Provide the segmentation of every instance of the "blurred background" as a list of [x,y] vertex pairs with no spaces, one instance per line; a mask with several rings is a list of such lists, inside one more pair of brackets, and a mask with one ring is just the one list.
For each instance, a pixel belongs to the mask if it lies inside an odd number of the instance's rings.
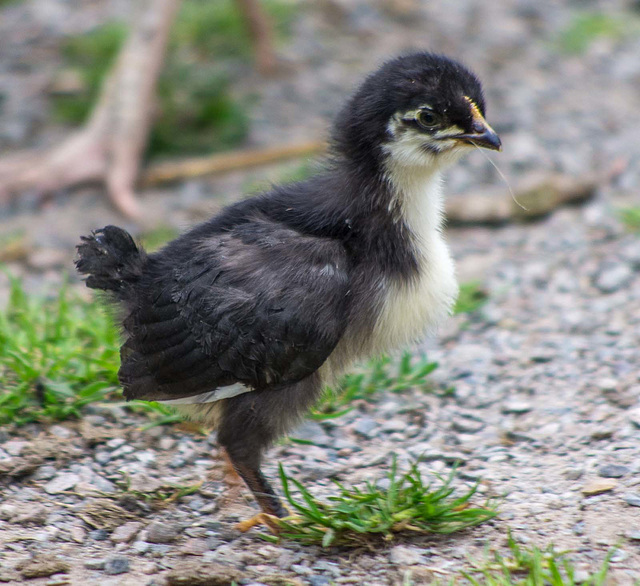
[[[72,272],[71,258],[78,235],[109,223],[122,224],[157,243],[215,212],[221,205],[277,182],[301,178],[313,171],[312,153],[321,148],[333,115],[363,76],[388,58],[413,47],[443,52],[464,62],[480,76],[487,95],[488,119],[504,140],[504,152],[492,156],[506,179],[477,151],[448,173],[447,190],[452,200],[452,222],[501,223],[510,221],[520,208],[510,209],[507,182],[533,214],[550,212],[567,200],[597,196],[616,206],[638,204],[640,146],[637,104],[640,87],[640,3],[630,0],[573,1],[502,0],[498,2],[421,0],[360,1],[356,0],[262,0],[258,3],[227,0],[140,1],[112,0],[0,0],[0,260],[29,283],[60,282],[64,271]],[[24,178],[24,162],[15,160],[28,148],[26,167],[49,169],[42,157],[60,156],[61,147],[89,127],[119,53],[134,83],[115,77],[114,118],[126,118],[130,101],[143,100],[132,120],[121,124],[124,143],[130,125],[142,165],[133,171],[139,215],[135,220],[123,217],[111,204],[100,170],[87,185],[67,170],[91,166],[94,152],[112,139],[107,133],[62,155],[62,168],[53,169],[60,181]],[[303,155],[271,166],[255,166],[251,161],[241,170],[214,175],[170,174],[171,178],[143,183],[145,169],[184,158],[255,149],[270,151],[291,146]],[[143,45],[126,48],[128,33],[146,24],[163,20],[169,31],[166,50]],[[257,5],[268,37],[266,46],[253,31],[247,4]],[[154,50],[160,65],[156,88],[151,70]],[[265,47],[274,52],[264,60]]]

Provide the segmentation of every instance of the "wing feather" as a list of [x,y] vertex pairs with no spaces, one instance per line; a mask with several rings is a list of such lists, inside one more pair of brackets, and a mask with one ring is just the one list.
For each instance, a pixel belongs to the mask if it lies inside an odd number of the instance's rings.
[[348,266],[346,252],[340,242],[305,235],[264,219],[254,219],[224,233],[184,237],[175,245],[151,258],[152,273],[148,276],[136,307],[125,321],[127,340],[123,347],[120,377],[128,399],[160,400],[187,397],[237,383],[259,390],[301,380],[319,368],[335,347],[344,331],[348,294]]

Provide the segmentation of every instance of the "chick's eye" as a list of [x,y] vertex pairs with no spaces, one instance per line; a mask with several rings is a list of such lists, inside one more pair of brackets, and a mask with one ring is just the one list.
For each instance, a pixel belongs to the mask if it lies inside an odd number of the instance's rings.
[[422,109],[417,112],[416,116],[416,120],[422,128],[429,129],[433,128],[438,125],[439,120],[437,115],[433,111],[429,109]]

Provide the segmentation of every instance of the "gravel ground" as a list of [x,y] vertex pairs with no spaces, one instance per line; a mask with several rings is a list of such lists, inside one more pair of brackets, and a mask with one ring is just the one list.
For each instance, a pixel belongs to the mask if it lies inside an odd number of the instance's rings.
[[[450,229],[449,237],[462,281],[480,280],[490,294],[487,304],[473,316],[457,316],[424,348],[441,364],[432,377],[441,388],[455,386],[455,395],[447,398],[415,393],[389,396],[327,423],[306,423],[294,435],[315,445],[282,444],[270,451],[266,473],[275,479],[278,461],[321,497],[333,493],[330,477],[353,483],[382,476],[395,453],[402,464],[422,454],[421,470],[445,473],[454,461],[461,461],[459,487],[480,480],[483,496],[505,495],[500,516],[490,524],[449,537],[411,539],[370,551],[349,552],[261,542],[255,531],[241,536],[233,526],[256,509],[244,496],[225,502],[215,439],[171,428],[140,429],[145,421],[118,407],[93,406],[81,422],[0,432],[0,581],[38,584],[158,585],[172,582],[171,575],[194,576],[202,568],[251,583],[277,584],[284,576],[303,584],[401,584],[410,573],[416,584],[430,582],[433,569],[450,572],[464,567],[467,557],[480,555],[487,544],[504,550],[508,528],[522,542],[574,550],[579,573],[597,568],[612,545],[621,545],[612,560],[612,584],[629,584],[640,578],[640,379],[637,360],[640,337],[640,238],[625,232],[612,210],[618,205],[639,203],[640,143],[637,138],[637,97],[640,86],[640,36],[598,39],[579,57],[559,53],[555,41],[570,22],[578,2],[424,2],[410,16],[400,10],[413,2],[372,3],[331,0],[308,12],[281,53],[295,65],[288,77],[264,82],[247,72],[237,91],[260,90],[250,142],[260,144],[317,136],[354,83],[380,60],[409,46],[428,46],[463,58],[486,82],[490,121],[503,137],[506,151],[495,158],[514,185],[532,173],[556,171],[575,176],[615,169],[616,179],[602,183],[594,198],[583,207],[562,209],[536,224]],[[0,86],[5,96],[0,116],[0,145],[7,149],[54,142],[61,130],[43,125],[47,109],[37,90],[45,87],[59,38],[126,10],[124,3],[35,0],[3,9],[0,24]],[[33,288],[48,290],[60,282],[79,232],[121,220],[101,201],[99,190],[87,189],[73,195],[59,194],[41,209],[28,198],[0,209],[0,232],[25,229],[30,244],[26,258],[8,265]],[[280,167],[212,180],[190,180],[172,190],[148,191],[142,195],[151,222],[185,226],[207,215],[257,181],[276,179],[284,170]],[[449,174],[448,193],[461,198],[500,181],[485,159],[475,153]],[[148,491],[167,483],[189,485],[206,480],[200,492],[160,508],[128,496],[115,499],[123,473],[129,476],[129,489]],[[634,2],[589,2],[589,9],[630,10]]]

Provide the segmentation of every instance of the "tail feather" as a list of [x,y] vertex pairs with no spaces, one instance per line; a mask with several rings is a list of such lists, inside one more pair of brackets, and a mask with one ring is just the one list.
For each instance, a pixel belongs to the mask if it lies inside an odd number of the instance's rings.
[[114,292],[119,299],[126,299],[131,288],[139,280],[148,258],[142,248],[137,246],[131,235],[123,229],[113,226],[107,226],[93,232],[88,236],[81,237],[82,242],[77,246],[78,257],[75,263],[77,270],[82,274],[87,275],[86,285],[91,288]]

